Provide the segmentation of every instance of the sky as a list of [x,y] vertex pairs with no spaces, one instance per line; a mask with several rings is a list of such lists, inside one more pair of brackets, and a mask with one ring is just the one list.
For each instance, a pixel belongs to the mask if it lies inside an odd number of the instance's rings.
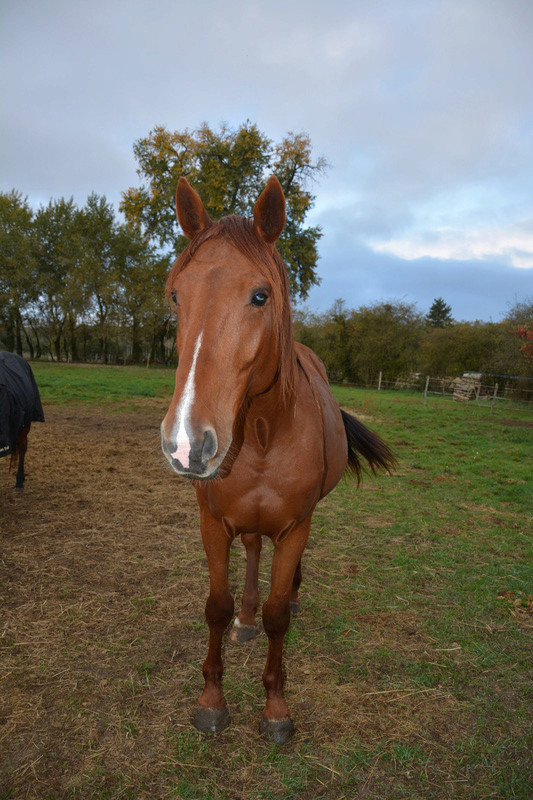
[[71,197],[82,206],[92,191],[107,197],[117,210],[122,191],[139,184],[132,144],[159,124],[171,130],[195,129],[204,121],[217,128],[223,122],[235,127],[249,119],[276,143],[289,131],[309,133],[315,157],[324,156],[331,166],[311,187],[316,203],[306,221],[323,228],[318,266],[321,285],[312,289],[306,307],[323,312],[341,297],[350,309],[387,300],[414,303],[425,314],[436,296],[446,299],[456,320],[500,321],[515,303],[533,300],[533,2],[529,0],[241,0],[91,0],[2,0],[0,11],[0,191],[19,190],[35,209],[52,198]]

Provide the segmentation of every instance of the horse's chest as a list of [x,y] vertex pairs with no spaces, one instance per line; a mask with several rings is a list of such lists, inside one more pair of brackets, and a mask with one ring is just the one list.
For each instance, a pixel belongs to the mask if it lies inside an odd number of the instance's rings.
[[247,532],[254,532],[273,536],[292,522],[299,522],[311,513],[319,498],[320,482],[320,468],[303,469],[294,458],[284,464],[276,463],[270,464],[265,460],[258,459],[255,465],[241,463],[237,460],[229,476],[206,487],[207,500],[210,512],[216,518],[224,521],[225,525],[236,534]]

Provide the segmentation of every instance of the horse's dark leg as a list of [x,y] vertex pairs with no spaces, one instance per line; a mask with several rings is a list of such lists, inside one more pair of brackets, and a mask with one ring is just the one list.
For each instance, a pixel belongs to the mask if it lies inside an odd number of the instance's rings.
[[270,595],[263,607],[263,623],[269,642],[267,661],[263,675],[263,681],[266,692],[266,702],[261,722],[261,730],[266,737],[280,744],[284,743],[291,737],[294,727],[283,694],[284,679],[282,665],[282,655],[284,638],[290,622],[290,601],[295,574],[308,538],[311,518],[310,516],[279,542],[275,542],[275,548],[272,565],[272,578]]
[[201,530],[204,547],[207,557],[210,575],[210,593],[207,600],[205,611],[206,620],[209,627],[209,645],[208,654],[203,666],[203,673],[205,681],[205,687],[199,699],[194,723],[198,730],[206,732],[222,731],[229,723],[229,715],[222,689],[223,664],[222,659],[222,641],[223,635],[233,616],[234,602],[228,587],[228,571],[230,540],[222,525],[212,518],[206,510],[201,513]]
[[27,448],[27,436],[30,429],[30,425],[20,430],[17,439],[17,443],[18,465],[15,490],[18,491],[23,491],[25,477],[24,466],[25,456]]
[[302,576],[301,559],[296,568],[294,576],[290,600],[290,609],[292,614],[295,615],[300,612],[300,606],[298,598],[298,593],[302,580]]
[[246,575],[245,586],[242,598],[241,610],[235,621],[230,637],[234,641],[242,643],[254,637],[257,633],[257,628],[255,624],[255,616],[259,607],[258,575],[260,556],[262,544],[262,537],[258,534],[242,534],[241,539],[246,551]]

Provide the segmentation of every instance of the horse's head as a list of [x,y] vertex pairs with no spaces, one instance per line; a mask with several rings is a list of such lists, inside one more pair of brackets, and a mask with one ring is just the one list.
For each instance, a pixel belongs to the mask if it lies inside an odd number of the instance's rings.
[[162,449],[176,473],[195,478],[215,478],[229,450],[249,401],[277,386],[282,397],[287,398],[293,381],[294,367],[288,284],[284,265],[274,246],[285,224],[285,200],[279,181],[273,176],[255,204],[253,220],[231,216],[214,223],[210,219],[198,195],[182,177],[177,185],[176,212],[182,230],[192,240],[171,269],[166,290],[176,308],[178,365],[174,395],[162,425]]

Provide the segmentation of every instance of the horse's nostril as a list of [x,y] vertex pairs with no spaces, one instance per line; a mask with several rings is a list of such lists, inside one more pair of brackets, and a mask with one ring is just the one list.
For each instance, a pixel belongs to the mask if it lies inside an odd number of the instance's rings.
[[205,431],[203,444],[202,449],[202,460],[204,464],[209,460],[214,457],[217,451],[218,444],[216,435],[214,431],[210,429]]

